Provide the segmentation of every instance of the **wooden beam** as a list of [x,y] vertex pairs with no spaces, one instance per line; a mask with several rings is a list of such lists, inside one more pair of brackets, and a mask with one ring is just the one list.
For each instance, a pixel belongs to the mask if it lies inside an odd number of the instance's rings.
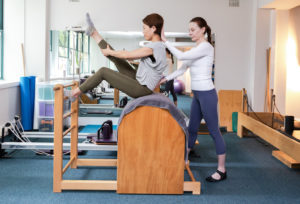
[[119,89],[114,88],[114,104],[117,108],[119,104]]
[[61,188],[64,190],[117,190],[117,181],[111,180],[63,180],[61,184]]
[[243,132],[245,129],[249,130],[269,143],[281,151],[288,155],[294,159],[298,162],[299,161],[300,163],[300,143],[295,140],[290,138],[282,133],[256,120],[250,116],[248,116],[244,113],[239,112],[238,115],[238,135],[239,137],[243,137]]
[[272,151],[272,155],[283,163],[290,168],[296,169],[300,169],[300,162],[298,162],[283,152],[279,151]]
[[65,172],[69,167],[75,159],[75,157],[72,157],[63,169],[63,175]]
[[[71,158],[75,158],[71,165],[71,168],[77,168],[78,149],[78,120],[79,106],[79,102],[78,97],[76,100],[71,103],[71,114],[72,112],[71,119],[71,126],[74,127],[71,131],[71,136],[70,145],[71,150],[70,155]],[[79,86],[79,82],[77,81],[74,82],[75,86],[72,87],[72,90],[74,90]]]
[[61,184],[63,173],[62,174],[63,166],[63,159],[62,161],[63,153],[63,123],[63,85],[56,85],[54,88],[55,92],[55,96],[54,111],[55,112],[54,119],[54,148],[53,169],[53,192],[61,192]]
[[117,159],[77,159],[77,165],[80,166],[100,166],[104,167],[104,166],[106,167],[117,166]]
[[189,164],[189,160],[188,163],[186,165],[186,167],[185,167],[192,181],[195,182],[196,181],[191,170],[190,169]]

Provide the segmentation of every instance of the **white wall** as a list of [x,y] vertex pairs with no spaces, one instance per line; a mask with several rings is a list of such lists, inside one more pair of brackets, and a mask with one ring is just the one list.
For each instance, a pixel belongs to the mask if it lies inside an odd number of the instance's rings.
[[7,80],[12,81],[17,79],[21,76],[23,76],[23,65],[21,48],[21,44],[24,43],[24,0],[5,0],[4,3],[4,57],[3,61],[4,79]]
[[271,45],[270,39],[271,17],[271,10],[263,9],[257,9],[256,28],[256,32],[255,55],[255,64],[251,73],[253,74],[253,78],[251,86],[252,91],[253,95],[252,100],[252,106],[254,110],[262,112],[264,108],[265,94],[266,83],[267,61],[267,56],[266,51]]
[[15,115],[20,115],[20,99],[19,86],[14,86],[10,87],[5,87],[7,88],[0,87],[0,95],[2,99],[0,109],[0,127],[2,127],[6,122],[11,121],[13,120]]
[[295,116],[296,118],[300,119],[300,110],[299,106],[300,100],[300,62],[298,57],[300,48],[299,38],[300,24],[299,26],[300,16],[300,6],[289,10],[289,30],[287,42],[286,53],[287,58],[286,65],[287,69],[286,70],[286,108],[286,114]]
[[[273,24],[277,27],[271,30],[273,36],[272,46],[275,50],[273,61],[274,66],[274,70],[273,74],[274,78],[273,83],[274,89],[274,93],[276,96],[276,105],[281,114],[286,115],[292,115],[299,120],[300,118],[300,111],[299,107],[300,97],[300,84],[299,80],[300,76],[300,72],[299,59],[297,59],[297,54],[296,49],[294,51],[293,47],[288,47],[289,38],[293,36],[291,32],[291,26],[292,22],[295,22],[291,18],[291,10],[277,10],[273,12],[274,14],[271,20],[274,20]],[[293,11],[299,15],[300,9],[295,8]],[[296,27],[299,23],[299,18],[297,18]],[[292,39],[296,40],[295,35]],[[297,43],[294,44],[292,43],[296,47]]]
[[[16,81],[21,76],[23,76],[23,65],[21,47],[21,43],[24,43],[24,0],[5,0],[4,3],[4,57],[3,61],[4,73],[4,79],[7,81]],[[4,82],[0,82],[0,94],[1,98],[0,115],[0,128],[8,121],[12,121],[15,115],[20,115],[20,96],[18,82],[10,83]]]
[[47,4],[48,0],[5,0],[4,3],[4,80],[13,81],[18,80],[20,76],[24,75],[22,54],[21,49],[22,42],[24,46],[25,68],[25,73],[27,76],[32,75],[36,75],[45,80],[47,74],[46,69],[47,65],[48,51],[47,47],[49,43],[47,39],[48,32],[47,27]]
[[38,76],[43,80],[46,78],[46,71],[48,54],[49,54],[47,47],[50,41],[47,38],[48,32],[46,22],[47,24],[47,0],[25,0],[25,44],[26,66],[26,75],[29,76],[33,75]]
[[258,0],[258,4],[259,8],[261,8],[272,2],[276,1],[274,0]]
[[287,10],[276,10],[276,43],[275,41],[276,46],[275,61],[274,82],[274,93],[276,96],[276,103],[278,108],[282,114],[286,114],[286,44],[288,36],[288,31],[289,11]]

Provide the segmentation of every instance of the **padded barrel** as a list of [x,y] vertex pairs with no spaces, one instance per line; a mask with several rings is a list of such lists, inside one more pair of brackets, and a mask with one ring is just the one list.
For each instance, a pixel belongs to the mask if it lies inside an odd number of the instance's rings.
[[185,137],[183,130],[177,122],[167,110],[156,107],[146,106],[141,106],[124,116],[124,117],[118,129],[118,140],[117,183],[117,192],[131,194],[183,194],[184,172]]

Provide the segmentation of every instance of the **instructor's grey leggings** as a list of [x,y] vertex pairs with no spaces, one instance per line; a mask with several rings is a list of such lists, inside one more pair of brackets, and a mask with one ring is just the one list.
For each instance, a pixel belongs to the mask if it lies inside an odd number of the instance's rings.
[[218,103],[218,99],[217,94],[215,89],[207,91],[193,91],[194,96],[192,101],[190,119],[188,130],[189,130],[189,138],[188,147],[191,148],[193,147],[197,138],[197,134],[200,123],[203,117],[210,133],[214,141],[217,155],[225,154],[226,150],[225,143],[219,129],[218,113],[217,109]]
[[[99,69],[96,73],[87,79],[79,88],[83,93],[87,92],[87,91],[92,89],[99,85],[103,80],[107,81],[109,84],[130,96],[131,97],[135,98],[151,94],[153,93],[148,87],[139,83],[136,79],[136,70],[129,64],[127,60],[122,59],[111,56],[107,56],[116,66],[119,72],[113,70],[108,68],[103,67]],[[101,49],[106,49],[108,44],[103,40],[98,44]],[[114,48],[109,45],[112,49]]]

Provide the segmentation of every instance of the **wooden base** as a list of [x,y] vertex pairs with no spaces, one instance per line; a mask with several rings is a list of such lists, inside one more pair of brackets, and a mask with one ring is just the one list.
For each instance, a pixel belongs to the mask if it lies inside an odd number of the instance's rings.
[[199,182],[184,182],[184,191],[191,192],[192,192],[193,195],[200,195],[201,191],[201,183]]
[[[130,193],[136,194],[140,192],[123,192],[118,189],[118,182],[115,180],[62,180],[58,181],[56,180],[54,181],[56,184],[54,189],[53,187],[53,192],[59,193],[63,190],[102,190],[117,191],[119,194]],[[70,164],[68,163],[64,169],[63,174],[67,170],[69,166],[75,163],[77,165],[72,168],[76,168],[79,166],[87,166],[108,167],[117,166],[117,159],[76,159],[74,158],[70,160]],[[193,195],[200,195],[201,191],[201,183],[196,181],[190,169],[188,163],[185,167],[192,181],[184,181],[182,190],[178,192],[169,192],[164,194],[182,194],[185,192],[192,192]],[[152,193],[147,192],[147,194],[162,194],[162,192],[154,192]]]
[[272,151],[272,155],[283,163],[290,168],[295,169],[300,169],[300,162],[298,162],[294,159],[283,152],[279,151]]
[[[63,180],[61,183],[61,188],[57,191],[53,191],[57,193],[58,193],[62,191],[63,190],[99,190],[116,191],[117,189],[117,181],[113,180]],[[193,195],[200,195],[201,191],[201,182],[196,182],[188,181],[183,183],[183,190],[186,192],[192,192]]]
[[61,183],[61,189],[64,190],[116,190],[117,188],[117,181],[111,180],[63,180]]

